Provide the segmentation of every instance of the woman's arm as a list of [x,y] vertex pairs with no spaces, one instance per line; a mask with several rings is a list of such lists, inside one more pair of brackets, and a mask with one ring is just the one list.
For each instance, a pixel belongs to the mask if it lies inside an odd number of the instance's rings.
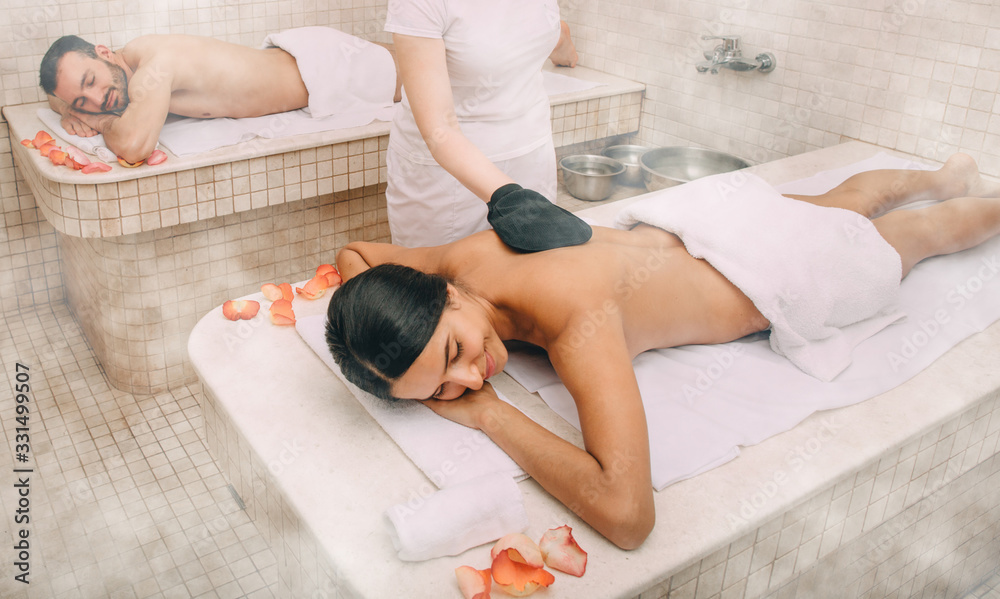
[[443,39],[424,38],[394,33],[393,37],[401,80],[418,128],[436,162],[483,201],[488,202],[493,192],[502,186],[514,181],[493,164],[462,132],[457,120],[445,56],[445,48]]
[[442,416],[483,431],[546,490],[612,542],[624,549],[634,549],[641,545],[653,527],[655,518],[649,459],[649,447],[645,416],[638,388],[623,336],[615,333],[615,324],[602,328],[583,348],[549,353],[562,380],[572,394],[577,405],[582,428],[585,448],[581,449],[545,429],[508,404],[498,399],[489,385],[451,401],[430,401],[426,403]]

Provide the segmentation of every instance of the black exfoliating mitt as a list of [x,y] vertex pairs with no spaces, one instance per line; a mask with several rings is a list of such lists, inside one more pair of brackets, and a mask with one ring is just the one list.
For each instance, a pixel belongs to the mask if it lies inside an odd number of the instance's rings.
[[591,239],[592,231],[590,225],[566,210],[557,206],[535,191],[522,188],[519,184],[511,183],[498,188],[492,195],[488,207],[488,221],[502,241],[512,248],[525,252],[533,252],[582,244]]

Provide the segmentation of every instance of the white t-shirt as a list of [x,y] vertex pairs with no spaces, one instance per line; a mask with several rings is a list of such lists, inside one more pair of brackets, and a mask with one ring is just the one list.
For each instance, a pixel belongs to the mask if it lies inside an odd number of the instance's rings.
[[[556,0],[389,0],[385,31],[419,37],[443,39],[457,118],[463,133],[492,161],[505,160],[523,155],[545,143],[551,136],[550,106],[543,85],[541,68],[559,40],[560,30],[559,8]],[[424,164],[435,163],[417,128],[404,87],[401,107],[397,110],[390,135],[390,145],[413,162]]]

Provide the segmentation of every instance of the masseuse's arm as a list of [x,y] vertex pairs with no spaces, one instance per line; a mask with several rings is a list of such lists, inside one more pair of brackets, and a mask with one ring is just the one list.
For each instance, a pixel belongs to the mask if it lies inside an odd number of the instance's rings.
[[636,381],[623,336],[612,325],[602,328],[581,348],[550,352],[550,358],[562,380],[573,396],[578,409],[585,447],[581,449],[540,426],[514,407],[498,399],[488,384],[478,391],[468,391],[459,399],[447,401],[426,401],[427,405],[442,416],[483,431],[546,490],[612,542],[625,550],[638,548],[652,530],[655,520],[646,420]]
[[484,202],[488,202],[493,192],[503,185],[515,182],[494,165],[462,132],[457,121],[445,55],[445,45],[442,39],[424,38],[393,33],[400,74],[417,126],[435,161]]
[[172,82],[167,69],[154,62],[138,68],[129,80],[128,89],[130,102],[121,114],[92,114],[73,111],[72,114],[81,120],[84,124],[103,134],[106,145],[119,156],[129,162],[137,162],[148,157],[156,147],[160,132],[168,115],[171,96]]

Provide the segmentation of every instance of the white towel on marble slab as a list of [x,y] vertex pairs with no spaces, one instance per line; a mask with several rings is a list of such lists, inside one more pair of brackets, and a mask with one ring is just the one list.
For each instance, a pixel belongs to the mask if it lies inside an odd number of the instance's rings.
[[707,261],[745,294],[771,323],[770,346],[805,372],[829,382],[850,364],[854,346],[903,317],[896,304],[901,273],[900,256],[865,218],[846,209],[822,207],[782,196],[776,189],[755,175],[737,171],[705,178],[647,195],[644,199],[627,206],[618,216],[616,225],[624,229],[643,222],[678,235],[691,255]]
[[[191,155],[259,138],[274,139],[303,134],[335,130],[366,125],[374,120],[391,121],[394,107],[379,109],[373,120],[369,115],[360,113],[314,118],[304,109],[262,116],[236,119],[228,118],[198,119],[172,116],[162,127],[158,141],[161,145],[177,156]],[[45,108],[37,110],[40,120],[54,131],[57,136],[91,154],[96,154],[106,161],[115,161],[116,157],[104,144],[103,136],[83,137],[69,134],[60,125],[61,116],[50,109]]]
[[105,162],[112,163],[117,160],[116,154],[106,147],[103,136],[99,134],[89,137],[84,137],[71,134],[64,129],[61,124],[62,117],[56,112],[48,108],[41,108],[36,112],[39,119],[48,127],[52,129],[54,134],[68,143],[91,155],[95,155]]
[[369,121],[374,119],[382,108],[392,108],[396,85],[396,72],[393,58],[386,48],[329,27],[312,26],[292,29],[267,35],[261,48],[278,47],[295,57],[301,77],[309,93],[308,111],[315,118],[358,113],[370,115]]
[[[527,477],[523,470],[483,432],[471,429],[441,417],[417,401],[386,401],[366,392],[346,380],[333,359],[325,340],[325,313],[296,319],[296,330],[303,339],[323,361],[343,382],[361,404],[412,461],[439,489],[450,488],[486,474],[501,473],[513,479],[522,479]],[[497,395],[506,401],[498,389]]]
[[[930,258],[916,265],[900,286],[899,306],[907,318],[888,327],[855,347],[853,363],[832,382],[823,382],[808,375],[771,350],[765,333],[724,344],[677,347],[646,352],[633,361],[646,412],[650,437],[653,486],[658,490],[718,465],[739,454],[739,445],[752,445],[795,426],[813,412],[855,404],[889,390],[910,379],[959,342],[1000,319],[1000,237],[961,253]],[[576,406],[562,383],[543,384],[556,378],[552,367],[532,353],[527,359],[512,351],[504,371],[520,382],[527,374],[531,376],[525,387],[543,385],[537,391],[552,409],[579,428]],[[857,172],[883,168],[931,168],[883,153],[858,163],[778,187],[782,193],[820,194]],[[789,455],[788,468],[796,469],[803,464],[801,456]],[[837,428],[836,414],[831,414],[828,430]]]
[[525,530],[529,523],[522,496],[516,482],[509,475],[493,474],[476,478],[455,486],[425,496],[416,496],[407,501],[392,506],[384,512],[386,528],[400,559],[406,561],[420,561],[438,557],[456,555],[470,548],[499,539],[503,536]]

